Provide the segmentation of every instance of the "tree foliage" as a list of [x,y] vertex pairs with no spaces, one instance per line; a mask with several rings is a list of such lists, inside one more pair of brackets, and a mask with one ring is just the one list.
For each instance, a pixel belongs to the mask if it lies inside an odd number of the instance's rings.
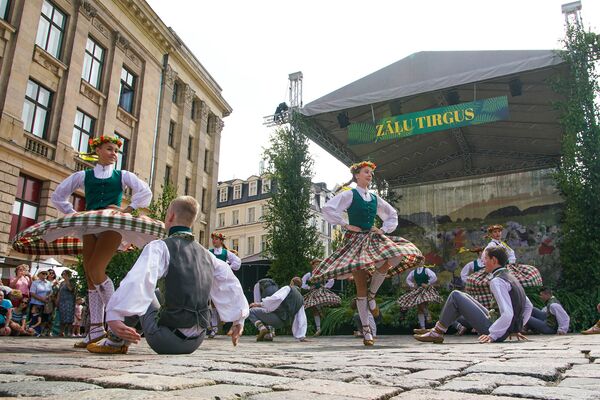
[[587,309],[587,318],[581,315],[583,310],[568,310],[577,313],[576,328],[580,328],[591,323],[594,318],[594,304],[599,301],[600,273],[600,201],[600,135],[598,97],[599,93],[597,65],[600,54],[600,41],[598,35],[585,30],[580,21],[567,23],[566,37],[563,42],[565,50],[559,53],[568,66],[568,72],[554,82],[556,90],[564,99],[556,104],[562,115],[561,120],[564,131],[561,164],[555,177],[560,191],[565,200],[564,213],[562,217],[562,237],[560,243],[560,253],[563,270],[561,285],[564,294],[569,296],[568,302]]
[[311,181],[313,174],[313,161],[308,152],[308,140],[303,131],[303,124],[294,116],[292,126],[282,126],[276,129],[270,139],[270,147],[263,152],[269,166],[268,171],[275,183],[273,193],[267,204],[266,212],[263,218],[267,232],[266,251],[267,256],[273,260],[268,274],[280,284],[287,284],[292,277],[300,275],[309,270],[309,263],[311,259],[322,255],[322,248],[316,228],[309,223],[311,216]]

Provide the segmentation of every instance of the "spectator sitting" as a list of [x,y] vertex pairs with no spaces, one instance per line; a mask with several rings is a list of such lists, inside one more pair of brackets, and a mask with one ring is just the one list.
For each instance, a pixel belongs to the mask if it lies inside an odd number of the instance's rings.
[[14,336],[23,335],[28,335],[30,336],[34,334],[34,330],[26,328],[26,321],[27,311],[29,300],[24,298],[19,304],[19,305],[13,308],[12,316],[12,320],[10,326],[12,332],[10,333]]
[[11,331],[10,327],[10,323],[12,315],[12,304],[9,300],[4,298],[4,292],[0,290],[0,336],[6,336],[10,335]]
[[40,337],[42,330],[42,316],[40,313],[40,305],[32,305],[30,319],[28,327],[28,331],[32,331],[36,337]]

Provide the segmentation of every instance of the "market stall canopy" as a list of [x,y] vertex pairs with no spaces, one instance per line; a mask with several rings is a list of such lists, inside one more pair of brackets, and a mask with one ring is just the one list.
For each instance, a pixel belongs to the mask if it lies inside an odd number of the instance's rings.
[[[378,164],[377,173],[394,186],[550,167],[557,165],[560,155],[562,131],[554,104],[561,97],[551,89],[550,79],[566,72],[566,65],[557,52],[552,50],[528,50],[524,51],[453,51],[416,53],[307,104],[300,112],[309,119],[309,137],[345,164],[368,158]],[[489,99],[505,98],[508,104],[505,116],[492,122],[456,127],[382,141],[357,143],[349,140],[348,130],[365,123],[376,125],[396,116],[418,115],[429,110]]]

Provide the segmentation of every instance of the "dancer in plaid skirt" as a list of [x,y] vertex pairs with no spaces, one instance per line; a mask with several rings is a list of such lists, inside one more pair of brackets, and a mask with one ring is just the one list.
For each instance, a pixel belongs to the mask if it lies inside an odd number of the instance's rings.
[[437,277],[431,268],[419,267],[408,273],[406,280],[407,285],[414,290],[403,295],[398,299],[398,303],[402,309],[408,309],[417,306],[418,312],[417,317],[421,331],[426,328],[425,322],[431,322],[431,317],[428,308],[428,302],[442,303],[443,300],[433,285],[437,280]]
[[[319,336],[321,333],[321,328],[322,308],[327,307],[338,307],[341,303],[341,298],[330,290],[334,284],[334,279],[329,279],[323,286],[320,281],[312,284],[307,283],[312,276],[312,272],[307,272],[302,278],[302,289],[309,290],[304,296],[304,304],[305,310],[312,309],[313,316],[315,321],[316,331],[313,336]],[[316,267],[321,261],[320,259],[316,259],[311,262],[312,268]]]
[[[488,233],[491,238],[491,240],[484,250],[495,247],[500,247],[504,249],[507,254],[508,260],[507,268],[517,279],[523,287],[529,287],[542,286],[542,278],[538,269],[533,266],[517,263],[516,256],[514,250],[501,240],[503,227],[502,225],[492,225],[488,227]],[[471,295],[488,309],[495,307],[489,285],[490,279],[487,273],[483,271],[479,271],[468,276],[465,286],[465,291]],[[483,261],[478,262],[483,263]]]
[[[103,321],[105,308],[114,291],[113,281],[106,275],[106,267],[117,250],[128,248],[132,243],[140,247],[152,240],[164,234],[162,223],[145,217],[134,217],[129,214],[137,208],[146,207],[150,204],[152,193],[147,184],[131,172],[114,169],[122,142],[117,137],[101,136],[90,140],[90,150],[95,153],[96,166],[92,169],[77,172],[68,177],[57,187],[52,196],[52,201],[56,208],[68,216],[38,224],[33,230],[22,236],[23,241],[15,239],[15,246],[22,245],[29,238],[39,238],[39,251],[62,250],[51,246],[53,242],[68,235],[73,246],[71,254],[77,253],[82,240],[81,250],[88,289],[90,328],[84,340],[75,344],[76,348],[84,348],[89,344],[100,340],[105,334]],[[77,213],[70,199],[73,193],[82,187],[85,192],[85,212]],[[123,192],[126,187],[132,188],[131,204],[123,209],[121,203]],[[64,254],[68,254],[68,250],[62,249]],[[33,249],[36,245],[34,242],[30,244]]]
[[[375,343],[369,325],[368,313],[371,312],[375,317],[380,314],[374,297],[386,277],[421,265],[424,259],[420,250],[405,238],[386,236],[396,229],[398,221],[396,209],[376,195],[368,191],[376,165],[371,162],[365,161],[351,166],[352,180],[346,184],[356,182],[356,188],[339,193],[322,207],[323,216],[330,223],[342,226],[346,231],[343,245],[323,261],[313,271],[312,282],[324,281],[331,278],[340,279],[354,278],[357,290],[357,310],[360,316],[364,333],[363,344],[370,347]],[[376,215],[382,218],[383,224],[381,229],[374,226]],[[371,282],[367,288],[368,272],[372,273]],[[348,224],[344,219],[343,215],[346,211],[348,215]]]
[[461,279],[464,286],[467,281],[468,276],[479,271],[484,269],[484,265],[482,259],[483,247],[479,247],[471,249],[466,249],[466,250],[476,255],[478,257],[471,261],[464,266],[461,271]]

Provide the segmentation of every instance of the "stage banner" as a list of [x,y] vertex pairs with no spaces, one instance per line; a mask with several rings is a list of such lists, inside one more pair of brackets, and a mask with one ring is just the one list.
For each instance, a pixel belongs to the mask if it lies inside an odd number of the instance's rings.
[[509,119],[509,112],[507,95],[470,102],[395,116],[379,120],[375,123],[353,123],[348,126],[348,145],[354,145],[374,143],[386,140],[397,139],[426,133]]

